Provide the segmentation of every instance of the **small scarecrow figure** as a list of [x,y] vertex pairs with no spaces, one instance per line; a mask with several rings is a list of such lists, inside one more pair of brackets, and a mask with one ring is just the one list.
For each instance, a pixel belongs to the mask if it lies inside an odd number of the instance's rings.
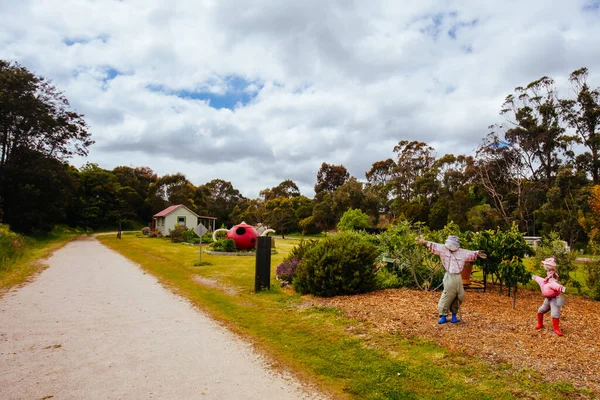
[[542,305],[538,310],[537,318],[538,322],[535,329],[540,329],[544,328],[543,321],[544,314],[551,310],[552,319],[554,332],[559,336],[563,336],[559,326],[559,322],[561,307],[564,306],[564,299],[560,294],[565,293],[566,289],[565,287],[559,284],[557,280],[559,276],[556,272],[556,262],[553,256],[542,261],[541,262],[547,273],[546,279],[532,274],[532,279],[536,281],[540,286],[542,294],[545,299]]
[[460,239],[456,236],[450,235],[443,245],[438,243],[426,241],[421,237],[417,238],[416,243],[419,245],[426,245],[432,253],[440,256],[443,265],[446,270],[443,280],[443,291],[438,304],[438,308],[440,319],[437,324],[443,324],[447,322],[448,311],[450,310],[452,314],[451,323],[459,322],[456,315],[463,300],[465,295],[461,274],[465,262],[475,261],[479,257],[484,259],[488,256],[481,251],[472,251],[460,248]]

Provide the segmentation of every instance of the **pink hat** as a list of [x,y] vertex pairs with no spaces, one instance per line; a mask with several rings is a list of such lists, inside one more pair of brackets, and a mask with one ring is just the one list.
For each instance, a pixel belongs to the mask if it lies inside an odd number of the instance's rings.
[[554,257],[551,257],[541,261],[541,263],[547,271],[548,270],[555,270],[557,265],[556,264]]

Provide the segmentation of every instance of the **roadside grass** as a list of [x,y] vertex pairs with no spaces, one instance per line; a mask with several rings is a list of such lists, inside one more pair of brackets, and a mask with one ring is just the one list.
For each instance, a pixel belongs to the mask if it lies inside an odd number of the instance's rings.
[[7,260],[6,264],[0,270],[0,296],[12,287],[28,281],[31,277],[46,268],[42,260],[48,257],[54,252],[69,242],[80,236],[80,233],[62,233],[60,234],[50,234],[33,238],[28,238],[26,247],[23,255],[15,259]]
[[[253,292],[255,259],[251,257],[223,256],[203,254],[202,259],[210,264],[198,267],[193,266],[198,262],[198,247],[187,246],[160,239],[139,238],[132,234],[124,234],[120,241],[113,236],[99,236],[101,242],[118,251],[158,278],[163,284],[184,297],[232,330],[251,341],[259,351],[267,355],[275,368],[281,367],[294,372],[300,379],[317,387],[332,398],[371,399],[454,399],[571,398],[575,395],[588,395],[587,391],[579,391],[568,383],[549,384],[539,374],[528,370],[518,370],[507,365],[493,365],[458,352],[450,351],[424,340],[404,338],[398,335],[374,332],[367,324],[349,319],[336,309],[316,305],[309,297],[302,297],[290,290],[280,288],[274,277],[276,267],[297,242],[278,239],[276,243],[279,253],[271,257],[272,289],[257,294]],[[200,281],[194,280],[195,275],[205,279]]]

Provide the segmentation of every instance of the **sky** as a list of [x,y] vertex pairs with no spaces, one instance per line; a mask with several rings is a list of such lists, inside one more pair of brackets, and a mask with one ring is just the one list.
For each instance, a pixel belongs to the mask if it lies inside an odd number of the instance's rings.
[[374,162],[394,156],[393,148],[400,140],[421,140],[435,148],[438,154],[473,154],[491,124],[504,122],[499,114],[504,98],[515,89],[545,75],[555,79],[560,95],[569,95],[568,75],[577,68],[588,67],[592,86],[600,86],[600,0],[466,1],[398,0],[252,0],[0,0],[0,58],[17,62],[52,81],[66,95],[75,111],[84,114],[95,142],[87,158],[70,160],[77,168],[90,161],[108,170],[120,165],[151,167],[159,176],[181,172],[197,186],[217,178],[227,180],[246,197],[257,198],[262,189],[273,187],[287,179],[293,180],[305,196],[312,197],[317,172],[323,162],[345,166],[353,177],[363,180]]

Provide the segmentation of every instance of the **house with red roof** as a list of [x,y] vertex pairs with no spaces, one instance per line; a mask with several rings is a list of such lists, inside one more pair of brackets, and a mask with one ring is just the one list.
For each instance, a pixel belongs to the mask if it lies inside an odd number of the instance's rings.
[[169,230],[173,229],[177,226],[185,226],[189,229],[196,227],[199,223],[203,223],[210,232],[215,230],[216,217],[204,216],[200,216],[184,205],[179,204],[170,206],[160,212],[153,215],[152,224],[152,230],[160,231],[164,237],[169,235]]

